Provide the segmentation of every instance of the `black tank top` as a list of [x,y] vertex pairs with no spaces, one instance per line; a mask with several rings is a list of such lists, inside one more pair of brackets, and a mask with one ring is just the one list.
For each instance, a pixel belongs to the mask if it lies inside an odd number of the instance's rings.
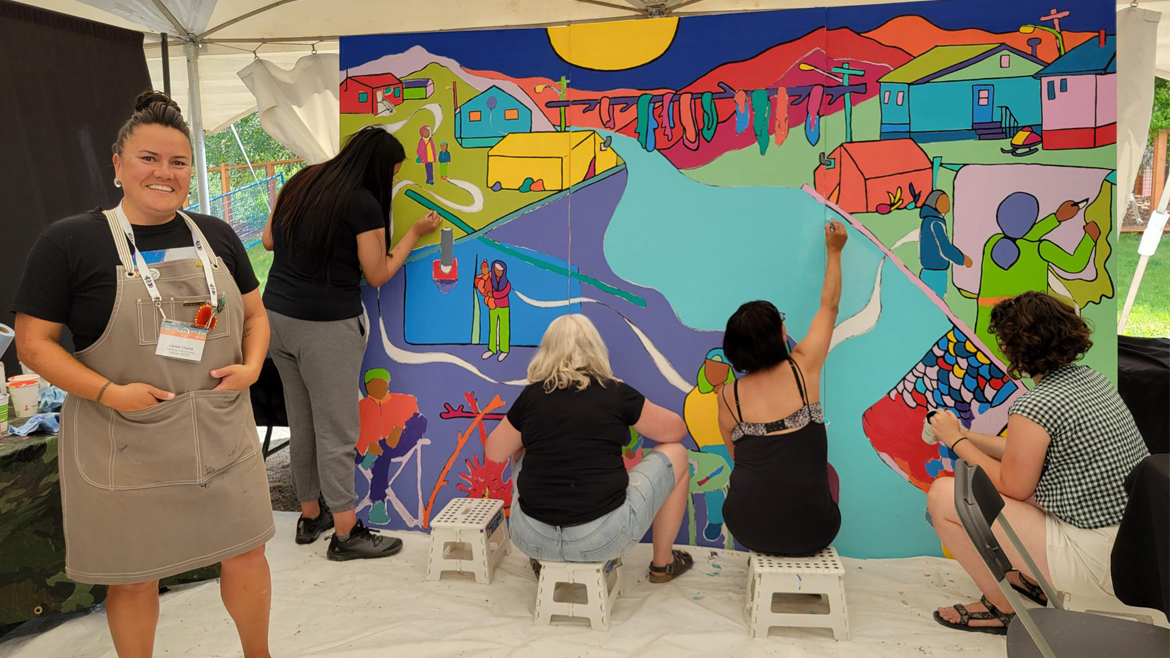
[[[794,360],[789,360],[804,406],[785,420],[764,424],[744,423],[739,403],[737,381],[733,386],[739,423],[736,428],[735,453],[728,494],[723,508],[725,521],[735,539],[752,551],[777,555],[800,556],[813,554],[829,546],[840,528],[840,511],[830,492],[827,455],[827,436],[820,405],[809,405],[801,372]],[[769,432],[800,427],[796,431],[778,435]]]

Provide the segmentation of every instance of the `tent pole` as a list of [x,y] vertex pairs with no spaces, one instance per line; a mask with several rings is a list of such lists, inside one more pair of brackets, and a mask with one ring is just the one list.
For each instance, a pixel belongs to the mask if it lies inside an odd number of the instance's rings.
[[161,46],[162,68],[164,92],[169,96],[171,95],[171,86],[168,37],[167,33],[161,33]]
[[193,41],[187,41],[186,48],[189,89],[188,100],[190,108],[192,135],[194,150],[199,208],[199,212],[206,214],[211,214],[209,189],[200,94],[200,81],[198,67],[198,45]]

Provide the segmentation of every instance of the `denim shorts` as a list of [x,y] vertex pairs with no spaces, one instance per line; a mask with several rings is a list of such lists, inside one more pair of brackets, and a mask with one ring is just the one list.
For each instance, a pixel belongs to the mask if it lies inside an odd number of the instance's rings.
[[[512,507],[508,530],[512,541],[526,556],[542,560],[569,562],[604,562],[620,556],[629,543],[641,540],[650,529],[654,518],[675,486],[675,476],[670,459],[659,451],[647,451],[641,462],[629,471],[629,480],[624,504],[596,520],[573,526],[558,526],[550,525],[526,516],[518,503]],[[523,457],[514,466],[513,481],[517,482],[523,462]]]

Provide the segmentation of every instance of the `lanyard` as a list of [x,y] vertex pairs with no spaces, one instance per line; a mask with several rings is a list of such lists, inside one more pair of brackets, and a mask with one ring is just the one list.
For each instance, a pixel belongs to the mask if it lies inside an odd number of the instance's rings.
[[[162,309],[162,298],[148,265],[136,245],[132,227],[120,203],[113,211],[118,221],[133,254],[135,267],[138,275],[142,278],[147,290],[163,318],[167,320],[165,313]],[[213,310],[217,304],[217,287],[215,283],[212,263],[203,243],[201,236],[193,222],[185,213],[180,213],[191,232],[195,250],[202,265],[210,296],[209,303]]]

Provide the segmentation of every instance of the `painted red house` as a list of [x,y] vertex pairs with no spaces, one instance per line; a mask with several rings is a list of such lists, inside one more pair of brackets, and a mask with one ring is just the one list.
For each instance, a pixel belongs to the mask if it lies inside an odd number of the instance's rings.
[[933,178],[931,160],[912,138],[863,142],[853,142],[844,144],[833,151],[827,164],[823,163],[815,170],[814,181],[817,192],[849,213],[876,212],[879,204],[890,204],[891,195],[898,196],[905,202],[912,200],[909,188],[911,184],[924,196],[931,190]]
[[403,84],[393,73],[370,75],[348,76],[340,85],[340,112],[348,114],[378,114],[389,106],[399,105],[404,101]]

